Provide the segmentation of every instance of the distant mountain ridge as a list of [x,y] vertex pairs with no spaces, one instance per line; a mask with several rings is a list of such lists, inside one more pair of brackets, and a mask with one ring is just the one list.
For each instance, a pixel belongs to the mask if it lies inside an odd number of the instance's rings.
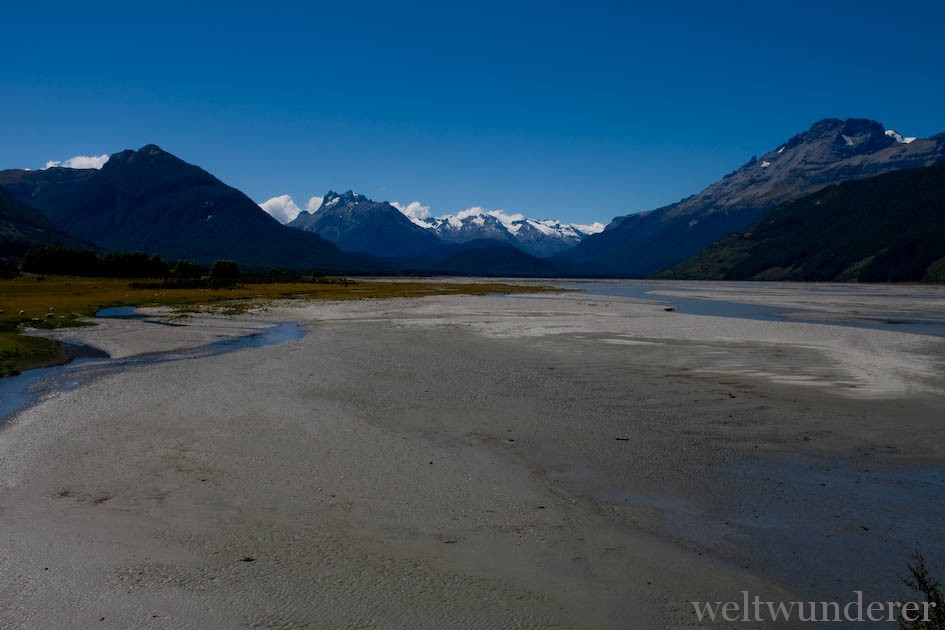
[[445,242],[454,243],[461,243],[484,238],[507,242],[534,256],[545,257],[558,253],[576,245],[588,236],[603,230],[603,224],[580,225],[553,220],[528,219],[520,215],[506,215],[505,213],[471,210],[443,217],[421,220],[416,223],[426,226]]
[[378,270],[377,261],[343,252],[334,245],[317,236],[283,226],[273,219],[241,192],[225,184],[199,167],[189,164],[154,145],[148,145],[136,151],[128,150],[113,154],[100,170],[55,168],[40,171],[0,170],[0,184],[22,201],[32,204],[64,231],[112,250],[144,250],[170,259],[187,258],[207,263],[220,258],[230,258],[245,265],[296,268],[315,268],[334,271]]
[[434,268],[436,273],[467,276],[476,275],[514,277],[552,277],[561,275],[561,270],[546,259],[536,257],[513,246],[486,240],[479,240],[457,245],[461,251],[437,263]]
[[316,233],[347,251],[366,253],[382,257],[410,256],[444,243],[463,243],[485,239],[509,244],[536,257],[550,256],[572,247],[589,235],[603,230],[603,224],[580,225],[553,220],[528,219],[521,215],[510,215],[500,211],[473,209],[437,218],[418,218],[407,214],[395,205],[388,202],[376,202],[352,191],[341,193],[329,191],[315,211],[302,211],[287,225]]
[[[229,257],[247,266],[316,269],[341,273],[466,273],[475,275],[646,276],[672,267],[670,274],[735,277],[747,272],[743,261],[734,272],[721,260],[735,250],[745,254],[747,228],[770,235],[755,222],[768,213],[826,189],[890,173],[945,164],[945,133],[925,139],[912,138],[867,119],[825,119],[731,173],[698,194],[653,211],[617,217],[604,230],[600,224],[578,225],[475,208],[432,219],[428,208],[373,201],[353,191],[329,193],[308,203],[309,211],[300,211],[287,195],[271,200],[285,218],[298,214],[286,227],[246,196],[195,165],[189,164],[153,145],[113,154],[99,170],[55,167],[38,171],[0,170],[0,184],[12,197],[0,197],[0,251],[22,252],[26,243],[76,241],[111,250],[144,250],[170,259],[189,258],[205,263]],[[786,271],[757,269],[746,277],[807,277],[813,268],[795,259]],[[787,215],[810,226],[833,216],[801,203]],[[706,247],[735,233],[722,250],[712,250],[715,271],[707,271],[705,256],[696,272],[690,264]],[[929,215],[915,212],[907,198],[891,200],[921,226]],[[857,270],[872,269],[862,277],[881,275],[881,265],[858,259],[852,262]],[[896,229],[876,208],[862,217],[892,230]],[[884,250],[868,254],[882,262],[892,255]],[[794,246],[782,234],[766,242]],[[868,225],[858,233],[875,245]],[[926,240],[920,244],[925,255],[935,251]],[[885,190],[907,196],[906,189],[889,186]],[[899,226],[899,230],[913,235],[913,226]],[[852,277],[853,269],[843,269],[842,277]],[[799,236],[803,243],[813,231]]]
[[693,256],[710,244],[732,233],[742,231],[765,212],[784,202],[795,200],[832,184],[869,177],[892,171],[933,165],[945,161],[945,133],[926,139],[905,138],[875,121],[862,119],[825,119],[759,157],[753,157],[749,162],[699,193],[674,204],[651,211],[617,217],[600,233],[588,237],[575,247],[560,254],[557,260],[571,264],[574,272],[592,275],[614,275],[645,276],[679,263]]
[[516,220],[518,224],[512,231],[495,215],[467,216],[462,220],[453,217],[427,221],[410,218],[389,202],[377,202],[350,190],[344,193],[330,191],[323,197],[320,207],[313,212],[301,211],[288,226],[316,233],[347,251],[366,253],[386,259],[392,266],[409,273],[430,273],[464,275],[517,276],[551,276],[563,273],[558,267],[524,250],[514,234],[534,229],[526,220]]
[[866,179],[849,181],[828,187],[801,199],[783,204],[766,213],[744,232],[731,235],[706,248],[694,258],[657,275],[663,278],[713,280],[868,281],[945,281],[945,163],[936,166],[892,172]]

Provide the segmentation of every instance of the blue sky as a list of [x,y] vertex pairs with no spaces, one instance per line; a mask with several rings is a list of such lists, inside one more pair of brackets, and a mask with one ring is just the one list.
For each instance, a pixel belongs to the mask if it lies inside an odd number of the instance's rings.
[[653,3],[603,2],[558,3],[480,2],[299,3],[189,2],[2,3],[0,48],[0,168],[41,167],[46,162],[155,144],[203,167],[258,201],[289,193],[301,206],[312,195],[352,188],[374,198],[428,205],[435,216],[475,206],[587,223],[666,204],[693,193],[823,117],[870,117],[907,135],[922,137],[945,131],[945,3],[935,1],[666,2]]

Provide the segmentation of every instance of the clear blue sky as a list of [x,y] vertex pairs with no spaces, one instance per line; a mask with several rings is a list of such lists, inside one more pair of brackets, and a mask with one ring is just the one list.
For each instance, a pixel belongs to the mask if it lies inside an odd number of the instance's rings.
[[260,201],[288,192],[301,206],[309,196],[351,188],[378,199],[423,202],[439,215],[474,206],[577,221],[601,220],[679,200],[824,117],[870,117],[907,135],[924,137],[945,130],[945,2],[931,1],[654,2],[428,2],[325,3],[235,2],[124,2],[4,2],[0,10],[0,168],[40,167],[48,160],[112,152],[154,143],[206,169]]

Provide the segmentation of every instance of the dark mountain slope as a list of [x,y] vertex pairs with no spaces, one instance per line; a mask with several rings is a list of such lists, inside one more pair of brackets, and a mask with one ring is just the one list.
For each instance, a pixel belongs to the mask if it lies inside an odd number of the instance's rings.
[[601,233],[587,237],[577,246],[557,257],[574,265],[576,272],[590,274],[644,276],[686,260],[723,236],[746,228],[765,212],[782,203],[800,198],[826,186],[848,180],[866,178],[892,171],[933,165],[945,161],[945,134],[907,142],[885,130],[881,124],[871,120],[851,119],[847,120],[827,119],[814,124],[809,130],[792,138],[783,145],[746,164],[696,195],[654,211],[618,217]]
[[396,208],[385,202],[376,202],[351,191],[340,194],[330,191],[325,196],[321,205],[315,213],[303,212],[288,226],[315,233],[346,251],[365,253],[380,257],[396,257],[420,253],[436,247],[441,244],[438,238],[431,232],[415,224]]
[[549,261],[535,257],[511,245],[496,244],[496,245],[468,248],[443,260],[435,265],[436,272],[445,274],[501,277],[553,277],[561,275],[560,269]]
[[52,222],[38,211],[19,201],[0,186],[0,258],[10,257],[17,258],[23,255],[33,244],[55,244],[77,246],[88,246],[58,229]]
[[932,167],[900,171],[862,180],[831,186],[802,199],[782,205],[764,215],[744,233],[732,235],[707,248],[696,257],[658,276],[670,278],[828,281],[833,280],[890,281],[945,280],[935,276],[945,263],[945,164]]
[[59,207],[64,205],[78,185],[99,174],[98,169],[76,169],[60,167],[54,167],[43,170],[23,170],[17,169],[0,171],[0,186],[4,187],[8,192],[22,202],[45,213],[46,209]]
[[187,163],[152,144],[137,151],[124,151],[113,155],[100,171],[67,173],[71,169],[51,169],[47,171],[17,171],[0,173],[0,181],[17,180],[13,192],[21,199],[29,199],[62,229],[112,250],[142,250],[160,254],[168,259],[189,258],[206,263],[219,258],[231,258],[246,266],[273,266],[297,268],[318,268],[334,271],[375,271],[378,265],[367,258],[346,254],[316,235],[282,226],[245,195],[196,166]]

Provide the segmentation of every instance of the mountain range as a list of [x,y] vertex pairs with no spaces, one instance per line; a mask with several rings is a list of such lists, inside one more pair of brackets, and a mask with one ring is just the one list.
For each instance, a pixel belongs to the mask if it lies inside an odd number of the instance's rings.
[[21,202],[39,210],[61,230],[109,250],[144,251],[159,254],[170,260],[185,258],[207,263],[220,258],[235,259],[248,266],[322,269],[328,271],[375,271],[379,268],[374,260],[339,250],[337,246],[316,235],[284,226],[268,215],[243,193],[225,184],[199,167],[189,164],[154,145],[148,145],[136,151],[128,150],[112,155],[101,169],[75,169],[56,167],[38,171],[24,170],[0,170],[0,184]]
[[589,235],[603,230],[603,224],[580,225],[551,220],[528,219],[521,215],[510,215],[503,212],[472,209],[437,218],[420,218],[409,216],[389,202],[376,202],[350,190],[340,194],[330,190],[322,199],[321,205],[312,212],[302,211],[287,225],[316,233],[347,251],[367,253],[384,258],[415,255],[443,243],[465,243],[484,239],[513,246],[533,256],[544,257],[558,253],[576,245]]
[[604,226],[600,224],[585,225],[566,223],[554,220],[527,219],[520,215],[508,215],[504,213],[473,209],[456,214],[438,218],[429,218],[416,221],[416,223],[430,230],[446,243],[463,243],[481,239],[488,239],[510,244],[525,252],[538,257],[546,257],[566,250],[576,245],[588,236],[603,230]]
[[169,259],[186,258],[205,263],[229,257],[250,268],[318,269],[338,273],[449,273],[475,275],[581,276],[788,279],[935,279],[939,265],[939,241],[925,236],[941,229],[943,180],[937,166],[945,163],[945,133],[925,139],[906,137],[874,121],[862,119],[825,119],[722,178],[698,194],[663,208],[615,218],[609,225],[579,225],[474,209],[438,218],[423,217],[388,202],[377,202],[352,191],[326,194],[315,211],[303,211],[285,226],[247,197],[207,172],[152,145],[113,154],[100,169],[0,170],[0,256],[19,256],[33,243],[54,243],[91,246],[104,250],[147,251]]
[[759,157],[752,157],[746,164],[700,192],[677,203],[651,211],[617,217],[600,233],[588,237],[575,247],[560,254],[557,260],[570,264],[573,273],[584,275],[647,276],[689,259],[705,247],[730,234],[744,230],[764,213],[782,203],[798,199],[832,184],[869,177],[896,170],[934,165],[945,160],[945,133],[926,139],[905,138],[875,121],[862,119],[825,119]]

